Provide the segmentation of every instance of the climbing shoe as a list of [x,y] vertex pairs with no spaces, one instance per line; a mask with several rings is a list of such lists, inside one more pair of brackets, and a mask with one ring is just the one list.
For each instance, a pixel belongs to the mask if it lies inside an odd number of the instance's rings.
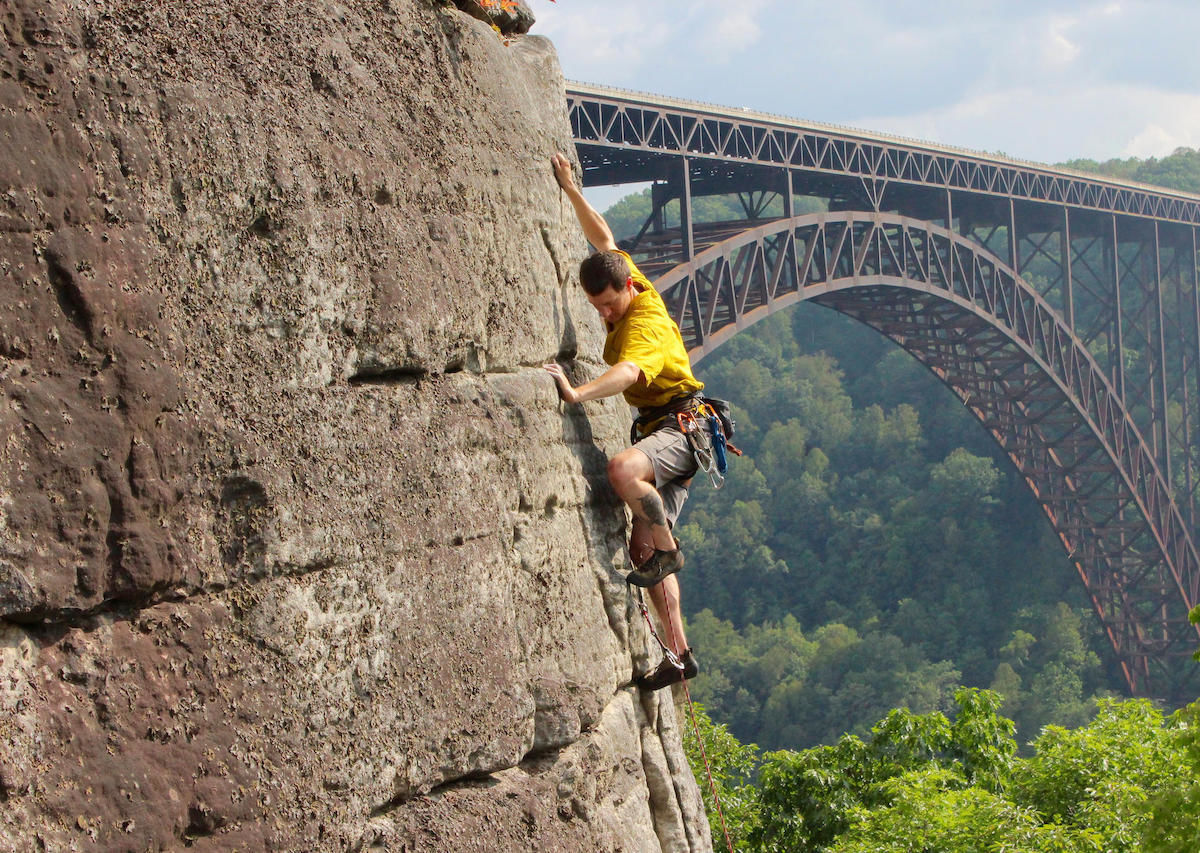
[[664,658],[656,668],[638,677],[635,682],[640,689],[655,691],[685,679],[694,679],[700,670],[692,649],[688,649],[681,657],[682,669],[675,666],[668,658]]
[[676,539],[676,549],[669,551],[655,549],[650,557],[641,565],[634,568],[626,577],[626,582],[633,585],[646,588],[655,586],[668,576],[681,570],[684,564],[684,558]]

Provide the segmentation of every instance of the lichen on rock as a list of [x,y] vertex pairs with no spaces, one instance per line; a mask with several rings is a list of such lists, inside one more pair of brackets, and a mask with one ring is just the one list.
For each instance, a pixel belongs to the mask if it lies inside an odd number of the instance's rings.
[[535,17],[524,0],[453,0],[456,6],[463,11],[492,26],[503,35],[521,35],[529,32],[535,22]]

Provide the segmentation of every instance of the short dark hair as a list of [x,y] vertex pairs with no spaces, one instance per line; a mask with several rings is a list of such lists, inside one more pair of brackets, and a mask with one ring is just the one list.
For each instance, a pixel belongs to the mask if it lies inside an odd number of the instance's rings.
[[618,291],[624,287],[631,274],[628,264],[624,256],[614,251],[597,251],[584,260],[580,266],[579,274],[581,285],[589,295],[599,296],[608,286]]

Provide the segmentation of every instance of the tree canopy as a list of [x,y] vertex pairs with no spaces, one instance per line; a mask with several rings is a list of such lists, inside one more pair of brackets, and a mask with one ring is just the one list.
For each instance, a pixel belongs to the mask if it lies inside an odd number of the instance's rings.
[[846,731],[864,736],[872,720],[899,705],[920,713],[949,709],[957,685],[996,688],[1022,731],[1032,737],[1044,723],[1077,724],[1088,718],[1094,699],[1122,686],[1103,665],[1104,647],[1075,575],[1021,477],[954,396],[913,359],[867,328],[819,307],[804,304],[790,314],[777,314],[734,338],[702,366],[701,376],[714,394],[733,400],[738,442],[748,455],[734,459],[724,490],[695,487],[678,531],[689,562],[684,607],[702,668],[692,692],[739,738],[773,749],[835,742]]
[[[811,851],[817,853],[973,853],[980,851],[1022,851],[1026,853],[1180,853],[1200,849],[1200,748],[1200,702],[1168,717],[1147,700],[1102,700],[1091,719],[1076,729],[1049,726],[1034,740],[1030,757],[1018,756],[1014,722],[998,713],[1002,699],[991,690],[957,689],[950,713],[915,714],[903,707],[890,711],[862,737],[848,733],[831,745],[758,754],[755,745],[743,746],[722,726],[713,724],[701,708],[698,713],[731,839],[742,851]],[[715,850],[722,846],[718,817],[706,790]],[[688,733],[689,755],[698,754],[697,741]],[[760,761],[757,783],[749,775],[756,759]]]
[[1101,162],[1090,159],[1077,159],[1058,164],[1062,167],[1194,193],[1200,193],[1200,150],[1184,147],[1180,147],[1166,157],[1141,159],[1137,158],[1120,159],[1116,158]]

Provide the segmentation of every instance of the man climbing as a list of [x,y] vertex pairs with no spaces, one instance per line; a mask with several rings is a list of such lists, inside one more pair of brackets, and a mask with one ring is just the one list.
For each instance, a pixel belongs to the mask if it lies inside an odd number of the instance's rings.
[[585,235],[596,251],[580,264],[580,281],[587,298],[607,325],[603,358],[610,368],[598,378],[574,388],[558,363],[543,366],[555,378],[562,400],[572,404],[622,394],[629,405],[639,408],[633,446],[614,456],[607,465],[608,478],[618,496],[628,505],[634,517],[628,551],[635,567],[625,580],[648,590],[660,623],[667,627],[665,639],[683,667],[677,667],[668,659],[636,680],[640,687],[653,691],[698,674],[698,663],[686,640],[680,613],[680,591],[676,575],[685,560],[671,531],[683,505],[697,465],[687,439],[678,426],[675,414],[697,409],[703,384],[694,377],[678,325],[668,315],[664,301],[626,253],[617,248],[611,229],[576,186],[569,160],[557,152],[551,159],[556,180],[570,200]]

